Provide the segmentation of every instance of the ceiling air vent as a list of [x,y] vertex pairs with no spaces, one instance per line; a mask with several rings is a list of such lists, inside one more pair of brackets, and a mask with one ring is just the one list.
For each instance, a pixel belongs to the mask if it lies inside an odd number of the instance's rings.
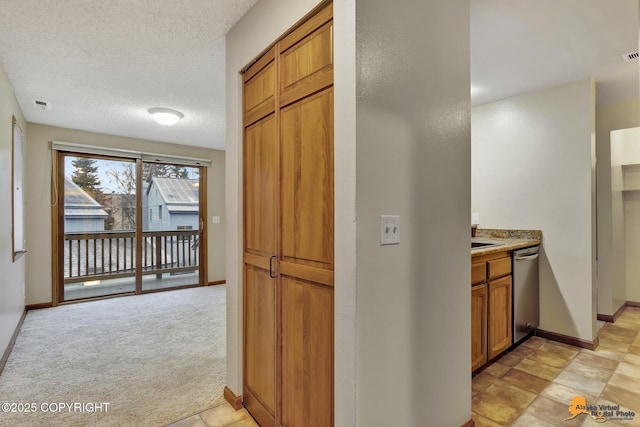
[[50,108],[49,104],[45,101],[41,100],[33,99],[33,103],[35,108],[43,111],[50,110]]
[[624,61],[627,62],[632,61],[638,59],[639,55],[640,54],[636,51],[634,52],[627,53],[622,55]]

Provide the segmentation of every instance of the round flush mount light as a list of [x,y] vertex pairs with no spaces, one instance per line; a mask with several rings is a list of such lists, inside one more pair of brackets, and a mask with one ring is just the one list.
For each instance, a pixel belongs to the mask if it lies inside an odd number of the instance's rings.
[[168,126],[172,125],[178,122],[178,121],[185,116],[181,112],[174,110],[166,108],[152,108],[148,110],[149,112],[159,124],[163,125]]

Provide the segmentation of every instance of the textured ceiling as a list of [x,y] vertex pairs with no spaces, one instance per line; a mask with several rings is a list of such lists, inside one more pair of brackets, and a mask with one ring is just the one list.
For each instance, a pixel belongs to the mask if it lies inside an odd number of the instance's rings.
[[[257,0],[0,0],[0,60],[11,81],[26,119],[32,122],[159,141],[224,149],[224,35]],[[594,76],[597,82],[597,103],[604,104],[638,97],[638,62],[623,63],[619,55],[638,49],[638,0],[471,0],[471,53],[472,103],[477,105],[545,87]],[[173,127],[163,127],[153,121],[147,110],[153,107],[165,107],[180,110],[186,117]],[[40,111],[33,106],[33,99],[46,100],[51,106],[50,111]]]
[[639,98],[638,62],[623,63],[621,55],[638,49],[638,0],[471,0],[471,57],[472,103],[476,105],[555,85],[594,76],[596,83],[598,105]]
[[[159,141],[224,149],[224,36],[256,0],[32,0],[0,0],[0,60],[13,85],[16,96],[26,119],[31,122]],[[186,116],[176,125],[169,127],[158,125],[146,111],[153,107],[165,107],[179,110]],[[46,100],[51,106],[50,111],[39,111],[33,105],[32,99]]]

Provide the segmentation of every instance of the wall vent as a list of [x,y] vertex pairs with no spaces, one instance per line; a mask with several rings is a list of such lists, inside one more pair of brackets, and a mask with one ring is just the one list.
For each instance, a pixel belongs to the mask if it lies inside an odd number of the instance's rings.
[[43,111],[50,110],[50,106],[48,102],[41,100],[33,99],[33,104],[35,108]]
[[623,60],[626,62],[632,61],[638,59],[639,55],[640,56],[638,51],[634,51],[634,52],[627,53],[622,55]]

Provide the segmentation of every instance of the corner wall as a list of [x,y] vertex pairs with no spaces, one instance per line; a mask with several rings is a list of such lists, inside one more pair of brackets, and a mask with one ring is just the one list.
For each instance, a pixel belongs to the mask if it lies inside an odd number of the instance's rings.
[[[25,267],[27,259],[33,259],[33,254],[27,253],[13,263],[12,228],[12,129],[13,131],[12,118],[14,115],[23,132],[25,149],[29,146],[27,130],[23,115],[14,95],[13,88],[0,64],[0,219],[0,276],[0,359],[5,352],[24,310],[25,304]],[[28,168],[24,166],[25,180],[31,172]],[[28,251],[34,244],[26,237]],[[25,190],[29,189],[26,181]]]
[[[369,0],[356,3],[357,89],[357,179],[356,193],[357,233],[357,415],[358,426],[461,426],[471,419],[470,330],[470,194],[469,2],[460,0],[434,0],[425,2]],[[380,218],[382,214],[400,214],[401,243],[396,246],[380,246]]]
[[598,233],[598,314],[613,315],[628,299],[634,301],[627,296],[625,258],[626,256],[624,222],[621,211],[615,212],[623,206],[622,193],[612,194],[612,158],[611,131],[632,128],[640,126],[640,99],[596,107],[597,201]]
[[587,79],[472,108],[472,211],[480,213],[481,228],[542,229],[543,241],[540,262],[540,329],[590,341],[595,338],[596,296],[595,258],[594,145],[594,113],[595,103],[593,83]]
[[[225,219],[224,181],[225,167],[224,152],[217,150],[156,142],[29,123],[28,130],[30,138],[26,152],[27,189],[26,199],[26,237],[28,242],[27,279],[27,305],[52,302],[51,243],[51,158],[50,141],[58,141],[150,152],[191,157],[207,158],[212,160],[212,165],[207,171],[208,259],[208,281],[225,280],[225,236],[224,227]],[[210,218],[215,215],[221,216],[221,224],[212,224]]]

